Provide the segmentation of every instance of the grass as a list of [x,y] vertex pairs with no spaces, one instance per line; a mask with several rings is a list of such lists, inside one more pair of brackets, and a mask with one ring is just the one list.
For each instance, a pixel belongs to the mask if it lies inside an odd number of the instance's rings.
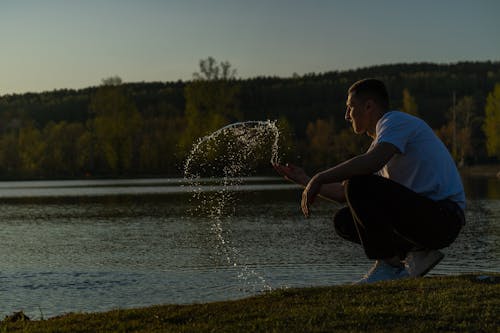
[[326,287],[280,290],[242,300],[188,305],[164,305],[138,309],[118,310],[103,313],[71,314],[40,321],[22,321],[12,322],[6,319],[0,324],[0,332],[180,332],[385,332],[500,332],[500,274],[488,274],[491,278],[481,280],[475,275],[450,276],[382,282],[370,285]]

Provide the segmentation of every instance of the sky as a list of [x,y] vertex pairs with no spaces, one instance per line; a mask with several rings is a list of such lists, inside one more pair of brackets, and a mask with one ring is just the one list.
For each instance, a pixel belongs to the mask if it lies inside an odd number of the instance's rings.
[[461,61],[500,61],[500,0],[377,0],[134,0],[0,0],[0,95],[17,93],[49,91],[57,89],[76,89],[99,85],[104,77],[119,76],[125,82],[140,82],[190,80],[199,68],[199,61],[210,56],[219,61],[229,61],[237,71],[237,77],[275,76],[290,77],[295,73],[299,75],[344,70],[383,64],[423,62],[450,63]]

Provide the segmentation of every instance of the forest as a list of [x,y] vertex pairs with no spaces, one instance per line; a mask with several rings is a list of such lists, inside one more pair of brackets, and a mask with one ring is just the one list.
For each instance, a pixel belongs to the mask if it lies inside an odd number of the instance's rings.
[[[300,75],[294,74],[289,77],[260,77],[241,79],[230,63],[209,57],[200,61],[198,70],[190,81],[124,83],[119,76],[103,79],[100,85],[77,90],[64,89],[37,93],[11,94],[0,95],[0,179],[53,179],[60,178],[182,176],[185,159],[194,142],[221,127],[238,121],[261,120],[275,120],[280,130],[280,160],[299,164],[311,171],[325,168],[364,151],[369,143],[368,137],[354,135],[348,123],[344,121],[346,91],[353,82],[366,77],[379,78],[386,83],[391,99],[391,108],[417,115],[426,121],[447,146],[459,166],[500,162],[500,62],[465,62],[450,64],[421,63],[381,65],[352,70]],[[257,172],[272,173],[268,159],[257,166]]]

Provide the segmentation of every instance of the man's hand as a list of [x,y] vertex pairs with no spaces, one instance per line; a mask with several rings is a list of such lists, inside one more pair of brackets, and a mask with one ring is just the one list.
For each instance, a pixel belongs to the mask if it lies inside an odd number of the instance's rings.
[[302,194],[301,208],[307,218],[310,214],[309,208],[316,196],[321,192],[321,196],[340,202],[345,201],[342,182],[354,176],[372,174],[382,168],[399,151],[397,147],[390,143],[383,142],[374,146],[370,151],[352,158],[329,169],[315,175],[308,183]]
[[321,184],[317,177],[313,177],[309,182],[305,188],[302,194],[301,208],[303,213],[306,218],[308,218],[310,214],[310,206],[314,201],[316,197],[320,192],[321,188]]
[[[286,179],[302,186],[306,187],[311,179],[305,172],[303,169],[297,166],[290,164],[283,165],[279,164],[273,164],[274,169],[282,176]],[[338,202],[345,202],[345,198],[344,187],[342,183],[330,183],[319,186],[319,192],[313,196],[319,195],[323,198],[331,201]],[[313,202],[309,201],[309,206]]]
[[305,186],[309,182],[310,178],[303,169],[299,167],[292,164],[280,165],[282,164],[273,164],[274,169],[282,176],[286,179],[300,185]]

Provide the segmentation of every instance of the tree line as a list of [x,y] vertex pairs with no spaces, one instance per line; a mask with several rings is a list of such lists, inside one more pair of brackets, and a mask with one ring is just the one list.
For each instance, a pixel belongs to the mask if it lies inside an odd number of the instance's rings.
[[[459,165],[499,162],[500,156],[500,62],[467,62],[452,64],[436,64],[426,63],[382,65],[353,70],[301,75],[295,74],[288,78],[262,77],[239,79],[235,70],[228,61],[219,62],[210,57],[200,61],[198,70],[191,81],[123,83],[118,76],[102,80],[101,85],[78,90],[57,90],[48,92],[6,95],[0,96],[0,178],[50,178],[146,176],[153,175],[181,176],[184,160],[195,141],[221,127],[237,121],[275,119],[281,132],[280,143],[281,159],[303,165],[311,171],[318,170],[364,151],[369,143],[368,137],[354,135],[344,119],[346,91],[353,82],[366,77],[377,77],[387,84],[393,108],[417,115],[425,120],[443,140]],[[272,172],[265,161],[260,166],[262,172]]]

